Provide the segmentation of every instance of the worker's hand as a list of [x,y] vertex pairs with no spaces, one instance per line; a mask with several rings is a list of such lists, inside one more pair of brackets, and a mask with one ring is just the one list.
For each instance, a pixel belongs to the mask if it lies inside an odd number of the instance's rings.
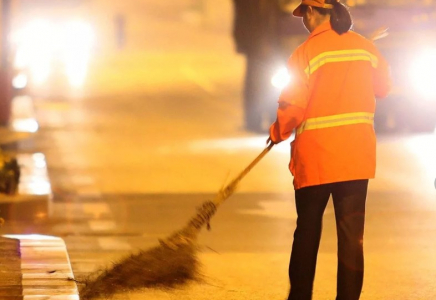
[[274,145],[279,143],[280,142],[276,142],[271,139],[271,137],[268,137],[267,141],[266,139],[266,144],[268,145],[273,144]]

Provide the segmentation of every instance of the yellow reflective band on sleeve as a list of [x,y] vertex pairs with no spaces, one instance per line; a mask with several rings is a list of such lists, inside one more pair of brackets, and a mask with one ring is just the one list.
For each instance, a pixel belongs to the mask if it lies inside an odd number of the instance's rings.
[[306,75],[308,76],[312,74],[322,66],[328,63],[340,62],[355,61],[369,61],[374,68],[377,68],[378,62],[378,58],[374,55],[368,51],[361,49],[356,49],[352,50],[348,50],[330,51],[322,53],[310,60],[309,65],[305,70]]
[[351,113],[341,114],[329,116],[324,117],[310,118],[304,121],[297,129],[297,134],[301,134],[303,132],[307,130],[311,130],[327,128],[336,127],[355,124],[367,124],[374,125],[374,114],[366,112],[357,112],[355,113]]

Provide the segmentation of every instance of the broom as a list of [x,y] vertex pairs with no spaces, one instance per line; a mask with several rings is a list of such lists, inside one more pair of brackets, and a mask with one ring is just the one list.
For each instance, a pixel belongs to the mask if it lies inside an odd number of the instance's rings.
[[92,276],[84,281],[85,285],[80,292],[81,299],[92,299],[98,297],[107,297],[117,293],[142,288],[151,288],[155,287],[170,288],[181,285],[198,278],[199,263],[196,257],[197,248],[196,244],[197,238],[201,230],[207,223],[209,229],[209,222],[219,206],[234,193],[239,183],[249,172],[270,150],[274,144],[270,143],[236,178],[218,192],[213,200],[206,201],[199,207],[197,212],[182,229],[172,234],[167,238],[159,240],[160,244],[153,248],[128,256],[112,266],[112,268],[103,271],[99,271],[97,275]]

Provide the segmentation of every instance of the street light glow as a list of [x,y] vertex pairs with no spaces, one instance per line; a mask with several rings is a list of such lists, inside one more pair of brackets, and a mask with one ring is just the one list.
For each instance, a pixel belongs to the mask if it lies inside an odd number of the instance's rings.
[[413,61],[410,72],[410,77],[413,85],[419,94],[421,94],[426,100],[430,99],[434,100],[436,96],[436,86],[434,83],[434,78],[436,67],[436,49],[431,49],[422,52],[421,54],[417,55],[415,60]]

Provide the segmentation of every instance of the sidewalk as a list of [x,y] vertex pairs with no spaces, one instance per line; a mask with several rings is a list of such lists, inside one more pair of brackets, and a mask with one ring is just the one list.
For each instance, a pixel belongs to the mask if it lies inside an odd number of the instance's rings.
[[41,300],[45,299],[58,300],[74,300],[79,299],[77,286],[75,282],[67,253],[65,244],[63,240],[55,237],[38,235],[12,235],[0,237],[0,298],[13,300],[17,299],[30,300]]
[[[65,245],[62,239],[53,237],[36,235],[13,235],[11,236],[0,236],[0,298],[13,300],[18,299],[30,299],[34,300],[45,299],[79,299],[76,283],[68,278],[74,278],[69,261]],[[9,126],[0,128],[0,146],[8,152],[12,151],[20,167],[20,177],[17,195],[0,194],[0,217],[4,219],[7,224],[25,220],[35,222],[49,218],[51,211],[51,187],[47,172],[45,157],[42,153],[27,153],[21,150],[20,145],[31,142],[33,135],[38,128],[33,109],[33,100],[29,97],[15,97],[12,102],[12,112]]]
[[33,135],[38,130],[38,125],[34,115],[33,102],[30,97],[15,97],[12,102],[12,113],[9,127],[0,127],[0,145],[5,152],[11,152],[17,159],[20,169],[20,179],[18,187],[18,193],[15,195],[10,195],[0,194],[0,217],[6,220],[41,220],[49,217],[51,208],[51,188],[44,154],[40,153],[30,153],[20,149],[20,145],[31,142]]
[[[34,235],[17,235],[13,236],[0,236],[0,298],[13,300],[18,299],[30,299],[34,300],[45,299],[78,299],[76,283],[67,278],[74,278],[71,269],[66,252],[65,244],[62,239],[53,237]],[[17,97],[12,100],[12,109],[10,125],[0,128],[0,145],[4,152],[11,152],[17,159],[20,169],[20,177],[17,194],[13,195],[0,194],[0,217],[6,222],[6,226],[25,220],[35,222],[47,219],[51,213],[51,187],[47,172],[45,157],[42,153],[28,153],[22,150],[21,146],[32,141],[33,135],[39,128],[34,116],[33,103],[31,97]]]

